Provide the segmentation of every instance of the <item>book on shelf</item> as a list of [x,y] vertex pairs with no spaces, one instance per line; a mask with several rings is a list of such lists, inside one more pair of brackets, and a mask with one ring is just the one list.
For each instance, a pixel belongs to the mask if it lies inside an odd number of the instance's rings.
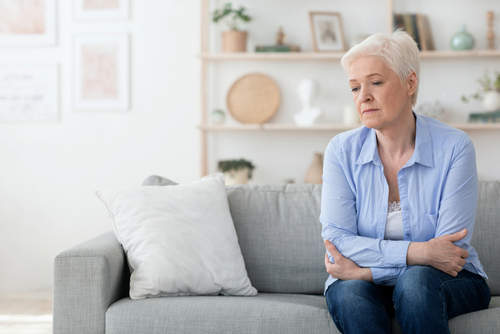
[[258,45],[254,48],[256,52],[300,52],[300,47],[296,45]]
[[498,111],[489,112],[471,113],[469,116],[469,123],[500,123],[500,110]]
[[410,14],[394,14],[394,25],[395,29],[401,28],[409,34],[415,41],[420,51],[426,51],[435,49],[433,40],[429,25],[429,22],[427,16],[418,13],[414,14]]

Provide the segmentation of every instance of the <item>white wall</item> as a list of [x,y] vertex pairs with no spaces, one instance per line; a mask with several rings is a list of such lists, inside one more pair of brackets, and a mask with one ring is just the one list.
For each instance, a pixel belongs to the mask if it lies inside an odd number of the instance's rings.
[[[200,169],[199,133],[195,127],[199,122],[199,98],[200,62],[195,56],[200,52],[200,0],[131,0],[131,20],[101,23],[73,23],[71,0],[58,0],[58,43],[55,47],[33,48],[0,48],[0,63],[34,63],[58,62],[60,72],[60,122],[48,124],[0,124],[0,289],[49,289],[52,285],[53,258],[64,249],[111,229],[107,212],[94,194],[95,190],[111,187],[139,185],[146,176],[153,174],[163,175],[179,182],[191,182],[199,177]],[[131,110],[124,112],[86,112],[72,110],[72,67],[71,44],[73,34],[79,32],[129,32],[131,36]],[[304,51],[313,50],[307,13],[311,10],[340,11],[343,16],[345,33],[349,41],[355,34],[368,34],[386,30],[385,0],[241,0],[255,20],[246,26],[250,33],[248,46],[273,43],[278,26],[283,25],[290,42],[301,45]],[[279,83],[283,98],[282,106],[272,122],[290,123],[300,104],[295,92],[299,80],[308,77],[315,78],[322,85],[322,95],[318,102],[325,112],[325,122],[340,122],[342,106],[351,101],[345,74],[336,62],[281,62],[280,63],[237,62],[212,64],[210,80],[214,84],[209,97],[210,108],[225,107],[225,95],[232,82],[245,73],[259,71],[272,76]],[[251,159],[258,166],[252,183],[279,183],[290,177],[301,181],[315,151],[323,151],[328,141],[335,133],[275,133],[224,133],[210,135],[210,168],[213,173],[218,159],[244,157]],[[476,79],[486,67],[500,69],[500,59],[435,60],[422,61],[421,101],[439,99],[446,109],[449,121],[464,121],[468,112],[480,109],[480,102],[467,106],[459,101],[460,94],[476,91]],[[451,11],[433,10],[434,0],[421,0],[422,12],[430,16],[439,49],[446,49],[446,35],[455,30],[461,22],[466,20],[479,42],[486,29],[484,19],[486,9],[495,9],[497,42],[500,46],[500,3],[496,0],[478,0],[472,4],[469,0],[441,1],[454,4]],[[473,131],[470,135],[476,146],[479,174],[484,179],[500,179],[500,131]],[[221,26],[212,25],[212,51],[219,51]],[[400,8],[405,11],[421,10],[412,8]],[[228,2],[224,0],[214,0],[215,4]],[[397,0],[396,5],[400,7],[402,0]],[[450,13],[441,18],[443,12]]]
[[[60,121],[52,124],[0,124],[0,289],[43,289],[52,287],[53,258],[62,250],[111,229],[109,218],[103,206],[94,194],[95,190],[111,187],[140,185],[145,177],[152,174],[164,175],[180,182],[190,182],[199,178],[199,133],[195,127],[199,120],[199,83],[200,63],[196,56],[200,47],[199,0],[163,0],[131,1],[131,20],[101,23],[74,23],[70,0],[59,0],[58,5],[58,44],[54,47],[32,48],[0,48],[0,63],[35,63],[58,62],[60,74]],[[129,32],[131,42],[131,110],[87,112],[72,110],[72,35],[80,32]]]

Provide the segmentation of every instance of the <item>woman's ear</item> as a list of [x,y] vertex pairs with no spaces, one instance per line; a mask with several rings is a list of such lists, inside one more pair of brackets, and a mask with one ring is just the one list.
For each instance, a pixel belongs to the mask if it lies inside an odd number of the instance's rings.
[[417,85],[418,79],[414,70],[408,76],[407,78],[407,82],[408,94],[410,96],[414,94],[417,88]]

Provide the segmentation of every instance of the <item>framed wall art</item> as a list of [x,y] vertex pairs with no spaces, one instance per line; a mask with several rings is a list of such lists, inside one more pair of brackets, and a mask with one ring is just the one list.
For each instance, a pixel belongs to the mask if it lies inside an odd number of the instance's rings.
[[346,46],[343,29],[341,17],[340,13],[330,12],[309,12],[313,43],[314,52],[321,52],[344,51],[346,50]]
[[74,68],[73,72],[74,76],[74,105],[75,109],[84,110],[129,110],[129,35],[125,34],[79,34],[74,36]]
[[76,21],[93,20],[113,20],[128,19],[130,14],[129,11],[129,0],[73,0],[74,13],[74,17]]
[[56,5],[55,0],[0,0],[0,46],[8,46],[12,47],[21,46],[46,45],[56,45]]
[[58,112],[58,69],[57,64],[0,64],[0,122],[30,122],[47,121],[49,122],[58,121],[59,117]]

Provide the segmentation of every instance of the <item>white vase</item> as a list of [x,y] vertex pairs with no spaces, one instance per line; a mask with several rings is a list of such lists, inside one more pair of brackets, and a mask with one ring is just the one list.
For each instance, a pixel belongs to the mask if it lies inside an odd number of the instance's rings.
[[343,111],[343,118],[344,124],[349,125],[351,125],[360,124],[361,122],[359,115],[355,106],[351,105],[345,105]]
[[304,179],[304,183],[311,183],[322,184],[323,164],[323,154],[319,153],[314,153],[314,156],[313,161],[309,167],[307,171]]
[[483,108],[487,111],[493,111],[500,110],[500,92],[496,91],[489,91],[484,94],[483,103]]
[[224,171],[225,179],[225,186],[230,185],[247,184],[249,177],[249,168],[245,167],[234,171],[236,170],[232,170],[225,172]]

